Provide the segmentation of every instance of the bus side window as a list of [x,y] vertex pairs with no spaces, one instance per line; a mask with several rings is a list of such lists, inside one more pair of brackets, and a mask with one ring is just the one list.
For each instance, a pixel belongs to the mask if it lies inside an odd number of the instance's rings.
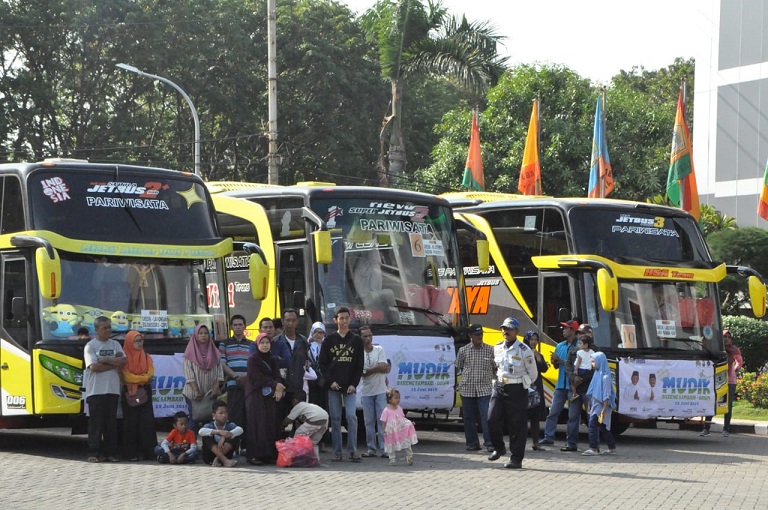
[[2,214],[0,217],[0,234],[4,234],[21,231],[25,230],[24,212],[21,188],[19,180],[13,176],[7,176],[0,180],[0,196],[2,199]]

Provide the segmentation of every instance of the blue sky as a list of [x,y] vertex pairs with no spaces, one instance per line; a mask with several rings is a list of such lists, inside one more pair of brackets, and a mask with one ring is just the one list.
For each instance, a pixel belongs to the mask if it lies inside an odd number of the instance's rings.
[[[622,69],[628,70],[635,66],[656,69],[670,65],[676,57],[707,59],[709,54],[708,27],[715,12],[713,0],[513,0],[442,0],[443,5],[453,14],[465,14],[469,20],[490,20],[502,35],[506,36],[504,52],[512,63],[527,63],[544,62],[565,64],[583,76],[599,83],[606,83]],[[374,4],[376,0],[338,0],[357,12],[363,12]]]

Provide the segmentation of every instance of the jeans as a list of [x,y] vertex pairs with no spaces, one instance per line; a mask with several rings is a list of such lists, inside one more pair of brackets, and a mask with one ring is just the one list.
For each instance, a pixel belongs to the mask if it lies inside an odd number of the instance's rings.
[[487,447],[492,446],[492,443],[488,426],[488,409],[491,397],[488,395],[477,397],[468,397],[462,396],[463,417],[464,425],[465,438],[467,446],[479,445],[477,429],[477,419],[479,417],[484,439],[483,444]]
[[[732,414],[732,409],[733,403],[735,399],[736,388],[736,384],[728,383],[728,410],[724,416],[724,420],[723,431],[730,432],[730,425]],[[709,431],[710,427],[709,423],[712,420],[713,416],[707,416],[705,419],[707,423],[704,427],[704,430]]]
[[554,389],[553,398],[549,413],[546,419],[545,426],[544,441],[550,442],[554,441],[559,416],[564,408],[564,405],[568,398],[569,390],[567,389]]
[[384,452],[384,438],[380,420],[381,415],[386,405],[386,394],[382,393],[377,395],[361,397],[365,424],[367,448],[369,452]]
[[608,429],[605,424],[599,424],[599,415],[591,413],[589,421],[589,427],[588,431],[589,443],[590,448],[594,450],[599,450],[599,440],[601,435],[607,443],[609,449],[612,450],[616,448],[615,440],[612,434]]
[[566,442],[567,446],[577,447],[578,439],[579,426],[581,421],[582,407],[587,402],[586,393],[580,393],[578,399],[569,402],[569,408],[566,438]]
[[347,447],[348,451],[351,455],[356,453],[357,449],[357,432],[356,397],[355,393],[348,394],[328,389],[328,407],[332,428],[331,432],[333,451],[336,456],[342,455],[342,441],[341,422],[342,404],[345,409],[347,424]]

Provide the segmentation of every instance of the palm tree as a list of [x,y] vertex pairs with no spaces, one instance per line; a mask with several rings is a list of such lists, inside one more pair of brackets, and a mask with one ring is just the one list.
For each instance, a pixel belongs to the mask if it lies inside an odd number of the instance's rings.
[[390,109],[383,122],[380,134],[380,152],[378,168],[381,184],[386,187],[389,183],[389,176],[396,177],[403,174],[406,166],[405,144],[401,126],[404,85],[407,81],[435,77],[440,77],[448,80],[461,89],[473,94],[481,95],[498,80],[505,68],[506,57],[501,58],[498,53],[498,46],[502,38],[488,22],[470,23],[463,17],[449,16],[439,0],[409,0],[381,0],[361,17],[364,30],[378,45],[381,70],[384,77],[389,80],[391,87]]

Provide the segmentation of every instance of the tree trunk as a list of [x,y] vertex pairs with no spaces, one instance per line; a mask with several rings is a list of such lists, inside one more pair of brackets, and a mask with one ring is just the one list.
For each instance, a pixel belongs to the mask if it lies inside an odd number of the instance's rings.
[[[398,178],[404,174],[406,163],[406,156],[404,143],[401,130],[402,94],[402,86],[398,79],[391,80],[392,96],[391,104],[392,108],[389,118],[385,120],[385,125],[380,137],[381,141],[379,166],[380,176],[380,182],[382,186],[396,185]],[[389,144],[387,154],[388,166],[384,166],[384,141],[385,131],[388,126],[390,131]]]

